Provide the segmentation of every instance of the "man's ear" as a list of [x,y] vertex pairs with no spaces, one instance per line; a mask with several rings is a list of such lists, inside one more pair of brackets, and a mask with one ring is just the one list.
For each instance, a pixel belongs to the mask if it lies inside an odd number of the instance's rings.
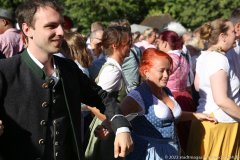
[[5,27],[6,26],[10,23],[8,20],[4,19],[2,19]]
[[33,37],[32,32],[32,28],[28,26],[28,24],[27,23],[23,23],[22,26],[22,30],[24,34],[25,35],[29,38],[32,38]]

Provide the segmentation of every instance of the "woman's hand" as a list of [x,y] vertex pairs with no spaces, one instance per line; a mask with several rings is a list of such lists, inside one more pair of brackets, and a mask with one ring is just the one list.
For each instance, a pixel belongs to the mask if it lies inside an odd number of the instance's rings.
[[217,123],[217,119],[212,116],[212,115],[204,113],[194,113],[194,115],[198,120],[205,121],[209,121],[215,123]]

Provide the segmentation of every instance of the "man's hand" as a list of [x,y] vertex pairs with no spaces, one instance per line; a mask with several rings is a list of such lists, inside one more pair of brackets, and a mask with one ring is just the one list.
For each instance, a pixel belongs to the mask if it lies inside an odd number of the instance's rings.
[[128,132],[124,132],[122,133],[118,133],[115,138],[114,147],[114,156],[115,158],[122,157],[126,157],[129,153],[133,151],[133,142],[131,136],[132,135]]

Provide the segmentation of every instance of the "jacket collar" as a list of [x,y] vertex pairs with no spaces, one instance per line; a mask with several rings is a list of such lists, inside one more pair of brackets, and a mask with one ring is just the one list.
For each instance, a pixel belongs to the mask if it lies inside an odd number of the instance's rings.
[[28,53],[26,49],[25,49],[21,55],[22,60],[23,60],[32,71],[42,79],[44,80],[46,77],[46,76],[44,72],[31,58]]

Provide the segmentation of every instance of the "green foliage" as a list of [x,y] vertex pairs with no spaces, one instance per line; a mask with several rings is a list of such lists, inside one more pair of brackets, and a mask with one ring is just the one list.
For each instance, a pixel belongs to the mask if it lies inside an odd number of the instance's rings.
[[[194,29],[199,26],[205,22],[221,17],[228,18],[233,10],[234,9],[240,6],[240,1],[234,0],[60,0],[66,9],[64,14],[69,16],[74,22],[76,27],[78,27],[82,33],[88,33],[90,29],[90,24],[95,21],[101,21],[105,24],[113,20],[126,18],[132,23],[139,23],[147,16],[156,15],[160,15],[164,13],[170,14],[175,20],[180,22],[188,28]],[[1,6],[5,8],[10,8],[14,10],[19,4],[26,0],[0,0]]]
[[140,6],[145,6],[143,2],[139,1],[131,0],[103,0],[66,0],[65,5],[67,9],[65,14],[67,15],[71,15],[71,16],[75,21],[77,25],[81,28],[83,32],[87,32],[90,28],[90,24],[95,21],[101,21],[106,24],[110,21],[117,19],[121,19],[125,18],[127,19],[131,22],[138,23],[142,21],[145,15],[140,13],[146,8]]
[[26,0],[0,0],[1,7],[3,8],[10,9],[14,11],[20,3],[24,2]]
[[165,4],[164,9],[164,13],[168,13],[175,19],[180,22],[185,26],[188,28],[194,29],[195,28],[206,22],[219,18],[229,18],[230,15],[233,10],[238,6],[240,6],[240,1],[224,0],[216,0],[212,1],[206,0],[187,0],[189,1],[183,0],[170,0]]

